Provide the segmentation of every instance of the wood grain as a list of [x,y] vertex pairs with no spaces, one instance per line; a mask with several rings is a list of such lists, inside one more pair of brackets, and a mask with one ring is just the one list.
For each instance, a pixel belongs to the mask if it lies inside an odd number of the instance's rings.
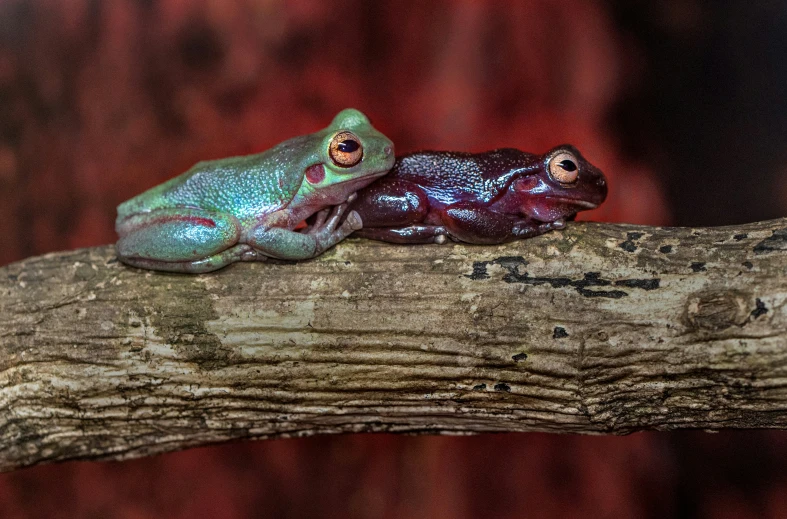
[[582,223],[534,239],[498,246],[401,246],[351,239],[313,261],[236,264],[216,273],[194,276],[141,271],[119,264],[111,246],[55,253],[0,268],[0,471],[70,459],[123,459],[229,440],[351,432],[468,433],[503,431],[621,434],[648,429],[787,428],[787,218],[728,228],[664,228]]

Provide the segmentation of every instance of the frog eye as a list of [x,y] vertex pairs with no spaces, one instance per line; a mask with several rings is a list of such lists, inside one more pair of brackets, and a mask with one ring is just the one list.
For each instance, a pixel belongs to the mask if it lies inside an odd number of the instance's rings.
[[329,145],[329,154],[331,159],[337,166],[344,167],[352,167],[359,163],[363,157],[363,148],[359,138],[351,132],[347,131],[342,131],[334,136]]
[[549,174],[553,179],[562,184],[570,184],[576,182],[578,178],[578,160],[573,154],[566,152],[561,152],[551,158],[548,165]]

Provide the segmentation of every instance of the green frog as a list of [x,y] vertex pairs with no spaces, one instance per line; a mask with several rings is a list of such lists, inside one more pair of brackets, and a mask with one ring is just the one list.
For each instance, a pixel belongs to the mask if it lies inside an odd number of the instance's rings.
[[[394,165],[394,150],[392,141],[375,129],[364,114],[354,108],[340,111],[327,128],[314,133],[289,139],[262,153],[200,162],[184,173],[119,205],[116,229],[120,238],[116,246],[119,259],[128,265],[155,270],[188,273],[211,272],[237,261],[260,261],[269,258],[296,260],[311,258],[322,253],[362,227],[362,222],[356,211],[346,211],[357,191],[388,172]],[[297,231],[297,225],[314,214],[309,226]]]

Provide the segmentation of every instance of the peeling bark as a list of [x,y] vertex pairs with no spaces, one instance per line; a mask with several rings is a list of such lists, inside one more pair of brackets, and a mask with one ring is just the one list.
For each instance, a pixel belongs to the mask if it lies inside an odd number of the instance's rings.
[[29,259],[0,269],[0,470],[73,459],[124,459],[227,440],[352,432],[473,433],[496,431],[534,431],[623,434],[646,429],[787,428],[787,218],[737,227],[697,229],[578,223],[561,232],[500,246],[433,245],[401,246],[351,239],[311,262],[238,264],[212,274],[196,276],[147,272],[118,264],[112,246],[57,253]]

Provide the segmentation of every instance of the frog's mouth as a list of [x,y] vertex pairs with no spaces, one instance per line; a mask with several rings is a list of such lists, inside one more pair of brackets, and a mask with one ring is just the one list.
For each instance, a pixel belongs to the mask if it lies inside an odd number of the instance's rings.
[[565,205],[571,206],[583,210],[589,210],[597,208],[599,205],[586,200],[576,199],[571,198],[567,197],[545,196],[544,199],[556,204]]
[[379,172],[374,173],[370,173],[360,176],[355,176],[336,183],[343,185],[354,182],[367,184],[376,179],[386,174],[391,170],[384,170]]

